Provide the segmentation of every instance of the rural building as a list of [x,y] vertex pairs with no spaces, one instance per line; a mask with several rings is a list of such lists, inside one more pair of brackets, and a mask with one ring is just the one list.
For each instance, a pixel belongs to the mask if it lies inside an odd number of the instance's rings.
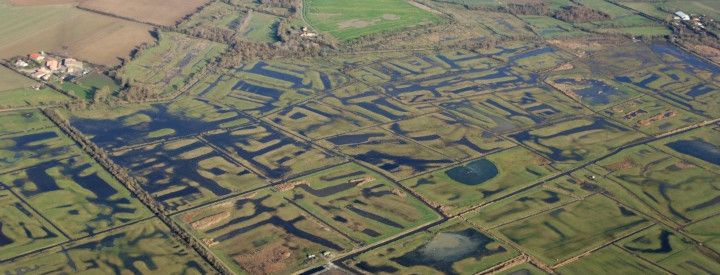
[[58,60],[54,59],[48,59],[46,62],[46,67],[52,71],[55,71],[59,69],[60,64]]
[[690,20],[690,16],[682,11],[678,11],[674,14],[681,19],[681,20],[686,21]]
[[19,59],[15,62],[15,66],[17,67],[24,68],[22,67],[27,67],[29,64],[26,62],[20,59]]
[[39,79],[48,80],[52,74],[53,73],[49,70],[45,68],[39,68],[31,74],[32,77],[36,79]]
[[39,53],[32,53],[34,54],[30,54],[29,57],[30,59],[36,62],[40,62],[41,61],[45,58],[43,54]]
[[67,68],[67,72],[71,74],[78,73],[82,71],[83,69],[83,63],[76,60],[77,59],[69,58],[65,58],[63,61],[63,65]]

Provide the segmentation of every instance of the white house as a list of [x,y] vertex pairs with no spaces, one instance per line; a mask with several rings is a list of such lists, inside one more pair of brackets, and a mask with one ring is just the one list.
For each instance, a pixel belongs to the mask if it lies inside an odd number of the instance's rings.
[[678,11],[674,14],[684,21],[686,21],[690,20],[690,16],[682,11]]

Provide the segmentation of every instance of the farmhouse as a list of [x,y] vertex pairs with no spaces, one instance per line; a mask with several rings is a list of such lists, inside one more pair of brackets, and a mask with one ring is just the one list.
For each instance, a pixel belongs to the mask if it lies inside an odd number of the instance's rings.
[[53,73],[49,70],[45,68],[38,68],[38,69],[34,71],[31,75],[33,78],[38,79],[48,80],[52,74]]
[[66,58],[63,60],[63,64],[67,69],[67,73],[72,74],[78,73],[82,71],[83,69],[83,63],[76,60],[77,59],[70,58]]
[[15,62],[15,66],[21,68],[23,68],[29,66],[29,64],[21,59],[19,59]]
[[45,59],[45,56],[43,54],[39,53],[33,53],[29,55],[29,57],[30,59],[36,62],[39,62]]
[[690,16],[682,11],[678,11],[674,14],[681,19],[681,20],[686,21],[690,20]]
[[60,64],[58,60],[50,58],[50,59],[47,60],[45,65],[49,70],[54,71],[58,70],[60,66]]

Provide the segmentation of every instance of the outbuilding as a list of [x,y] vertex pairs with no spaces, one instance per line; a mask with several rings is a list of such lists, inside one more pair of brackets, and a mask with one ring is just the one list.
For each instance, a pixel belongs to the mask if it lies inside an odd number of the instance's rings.
[[674,14],[682,20],[685,21],[687,21],[691,19],[690,16],[682,11],[678,11]]

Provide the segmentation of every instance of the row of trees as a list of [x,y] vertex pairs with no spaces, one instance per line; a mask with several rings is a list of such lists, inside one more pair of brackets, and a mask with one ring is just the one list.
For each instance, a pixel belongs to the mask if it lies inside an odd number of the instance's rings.
[[169,217],[169,214],[163,205],[157,202],[153,196],[142,188],[140,184],[140,180],[130,175],[126,169],[118,165],[111,160],[107,152],[92,142],[78,130],[70,125],[68,121],[53,110],[49,109],[43,109],[43,113],[52,121],[59,126],[62,131],[73,139],[88,154],[108,171],[121,183],[129,190],[159,218],[164,223],[169,227],[175,238],[189,248],[195,250],[205,259],[221,274],[233,274],[222,262],[218,257],[213,254],[198,240],[182,229],[182,227]]

